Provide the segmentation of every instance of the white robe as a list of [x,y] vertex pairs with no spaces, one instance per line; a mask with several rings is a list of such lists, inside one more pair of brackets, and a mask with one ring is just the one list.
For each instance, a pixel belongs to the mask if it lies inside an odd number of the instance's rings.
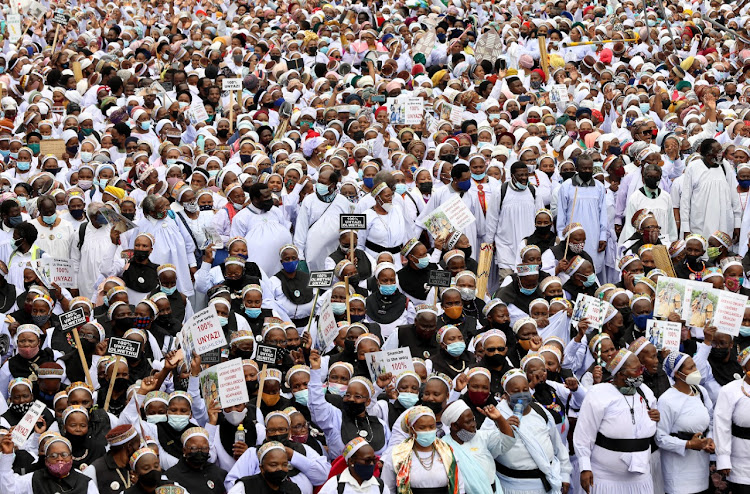
[[577,176],[564,182],[558,192],[558,212],[556,225],[559,238],[563,238],[562,231],[569,223],[576,222],[581,224],[586,232],[586,241],[584,249],[594,261],[596,273],[602,273],[604,261],[604,252],[598,252],[598,242],[607,240],[609,227],[605,188],[599,181],[593,180],[594,186],[574,186],[573,180],[577,180]]
[[[391,211],[387,214],[383,215],[378,214],[374,209],[369,209],[365,212],[367,229],[358,232],[358,248],[365,251],[369,256],[376,259],[380,253],[369,248],[365,245],[368,240],[383,247],[394,248],[399,248],[411,238],[410,231],[404,217],[404,213],[402,208],[394,204]],[[393,254],[394,262],[397,266],[401,265],[401,256],[398,252]]]
[[624,215],[622,232],[619,238],[619,243],[621,244],[628,240],[636,232],[631,221],[634,214],[639,210],[644,209],[654,214],[658,224],[661,228],[661,233],[668,237],[670,242],[677,240],[678,233],[673,211],[673,205],[671,195],[662,190],[657,198],[652,199],[645,196],[639,188],[628,198],[626,208]]
[[84,242],[79,251],[77,231],[70,249],[70,259],[72,263],[73,271],[77,273],[78,288],[80,295],[93,300],[96,288],[96,283],[101,274],[99,267],[100,260],[104,257],[105,253],[113,247],[110,237],[111,226],[108,224],[97,229],[88,223],[85,230]]
[[717,230],[731,235],[735,228],[740,228],[742,221],[739,198],[736,188],[738,184],[733,170],[728,170],[722,163],[721,167],[711,168],[706,167],[702,160],[695,160],[685,169],[680,207],[681,226],[682,232],[688,232],[700,234],[707,238]]
[[518,253],[518,247],[523,239],[533,233],[535,229],[535,211],[543,207],[542,199],[538,189],[535,198],[529,189],[519,191],[508,185],[501,209],[501,189],[492,195],[492,199],[487,212],[487,239],[495,242],[495,262],[500,269],[511,269],[515,266]]
[[300,249],[300,260],[305,260],[310,271],[322,270],[327,256],[337,248],[339,235],[339,215],[349,213],[349,201],[338,193],[331,203],[322,202],[316,194],[309,194],[302,202],[297,218],[294,239],[294,244]]
[[260,210],[253,205],[249,205],[238,213],[232,223],[231,236],[245,237],[248,249],[249,259],[257,264],[263,272],[273,275],[281,270],[280,254],[279,250],[283,245],[292,243],[292,236],[290,231],[291,223],[286,220],[281,209],[274,206],[270,211],[266,212]]

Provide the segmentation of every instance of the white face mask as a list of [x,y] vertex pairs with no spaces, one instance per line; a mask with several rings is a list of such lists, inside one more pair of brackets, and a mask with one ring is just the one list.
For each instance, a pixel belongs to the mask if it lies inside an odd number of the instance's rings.
[[696,370],[686,375],[683,374],[686,384],[694,386],[700,384],[702,378],[701,374],[699,370]]
[[243,422],[247,414],[247,410],[246,408],[241,411],[237,411],[225,412],[224,415],[227,420],[231,425],[236,426]]
[[380,206],[387,212],[385,213],[390,213],[391,209],[392,211],[393,204],[391,203],[384,203]]

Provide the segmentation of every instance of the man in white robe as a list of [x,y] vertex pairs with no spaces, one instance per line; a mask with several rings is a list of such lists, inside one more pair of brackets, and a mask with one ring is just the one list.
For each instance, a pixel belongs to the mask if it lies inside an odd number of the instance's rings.
[[541,195],[529,187],[529,176],[527,166],[520,161],[511,166],[511,180],[507,183],[502,185],[493,197],[487,212],[487,239],[495,242],[495,261],[500,271],[500,280],[510,274],[518,256],[518,247],[523,239],[533,233],[535,229],[535,211],[543,207]]
[[77,275],[79,295],[93,300],[96,283],[100,277],[99,262],[111,247],[110,232],[112,227],[108,224],[100,224],[97,218],[99,210],[105,206],[99,202],[93,202],[87,206],[87,215],[89,219],[85,227],[83,242],[79,248],[79,233],[77,229],[70,250],[70,258],[73,270]]
[[266,184],[258,183],[252,185],[249,192],[251,204],[241,210],[234,218],[231,229],[231,237],[245,237],[248,249],[249,259],[257,264],[263,272],[272,276],[281,270],[279,250],[283,245],[292,243],[292,236],[290,232],[291,224],[285,219],[281,208],[273,206],[273,200],[271,191]]
[[194,253],[195,246],[190,235],[180,221],[168,216],[169,203],[166,198],[150,195],[145,198],[142,203],[144,217],[137,222],[137,229],[129,238],[129,248],[133,248],[135,237],[140,233],[151,233],[155,239],[153,250],[149,259],[157,265],[172,264],[176,267],[178,291],[188,297],[193,295],[194,291],[192,276],[198,268]]
[[463,228],[462,233],[468,238],[472,248],[471,257],[478,261],[481,243],[485,240],[486,228],[484,215],[476,194],[468,193],[471,186],[471,172],[467,165],[460,163],[455,165],[451,171],[452,183],[435,191],[417,220],[417,224],[423,228],[423,223],[433,211],[449,201],[457,194],[476,220]]
[[314,194],[309,194],[302,202],[297,219],[294,237],[294,244],[299,248],[300,260],[305,262],[309,271],[322,270],[327,256],[338,247],[339,216],[349,212],[349,201],[335,191],[338,181],[338,174],[329,170],[324,170],[318,178]]
[[644,209],[653,213],[661,229],[661,233],[672,242],[678,239],[678,232],[673,211],[673,205],[671,195],[660,188],[662,170],[656,165],[647,164],[642,167],[642,173],[645,179],[643,185],[639,188],[628,198],[623,219],[622,231],[618,242],[622,244],[626,241],[636,232],[631,222],[633,215],[639,210]]

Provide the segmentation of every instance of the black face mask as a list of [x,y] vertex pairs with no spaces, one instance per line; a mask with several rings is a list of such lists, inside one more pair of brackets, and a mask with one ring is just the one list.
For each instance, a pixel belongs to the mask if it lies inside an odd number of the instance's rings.
[[269,55],[269,58],[273,61],[278,63],[280,61],[281,57],[280,55]]
[[429,402],[422,400],[422,405],[428,408],[433,411],[434,414],[437,415],[441,413],[443,409],[442,403],[434,402]]
[[491,355],[484,355],[484,361],[488,367],[495,368],[503,366],[504,362],[506,361],[506,357],[498,353],[495,353]]
[[257,380],[254,380],[250,381],[246,381],[246,385],[248,393],[250,395],[254,394],[258,391],[259,387],[259,381]]
[[716,348],[712,347],[710,351],[710,358],[722,361],[728,357],[730,350],[727,348]]
[[157,325],[161,327],[166,329],[170,329],[172,327],[173,323],[171,316],[172,315],[158,315],[154,321]]
[[229,129],[220,129],[218,130],[217,131],[217,135],[222,138],[226,138],[229,134]]
[[697,263],[698,261],[700,256],[694,255],[686,255],[686,260],[689,264],[693,265]]
[[124,217],[131,221],[134,221],[135,217],[135,213],[121,213]]
[[652,178],[648,178],[644,180],[644,182],[645,186],[652,190],[654,190],[658,188],[659,184],[659,180],[657,179]]
[[157,486],[161,479],[161,470],[152,470],[147,473],[139,476],[139,480],[138,483],[145,487],[149,488],[153,488]]
[[96,347],[97,343],[92,341],[91,341],[81,338],[81,343],[84,354],[93,354],[93,353],[96,349]]
[[362,140],[364,137],[364,132],[362,131],[357,131],[353,133],[352,138],[353,139],[358,142]]
[[199,208],[200,211],[209,211],[213,210],[213,206],[208,204],[204,205],[200,205]]
[[441,160],[445,161],[449,163],[453,163],[456,159],[456,155],[452,154],[445,154],[447,155],[442,155],[438,158]]
[[234,356],[238,358],[247,359],[251,359],[252,357],[253,352],[251,351],[246,351],[238,349],[234,351]]
[[129,329],[133,328],[134,318],[132,317],[124,317],[126,318],[116,319],[113,321],[113,325],[118,329],[122,331],[125,331]]
[[269,200],[262,201],[258,206],[259,209],[263,211],[267,212],[271,210],[274,204],[272,199],[267,199]]
[[176,111],[171,111],[171,114],[172,118],[177,119],[179,116],[179,111],[178,111],[174,110]]
[[623,318],[624,325],[628,325],[632,320],[632,316],[631,309],[627,306],[620,309],[619,310]]
[[511,110],[510,112],[512,119],[516,119],[519,115],[519,111],[517,110]]
[[289,438],[288,434],[278,434],[276,435],[267,435],[266,438],[266,442],[274,441],[279,442],[283,444],[285,442],[289,440]]
[[342,406],[344,413],[350,418],[354,418],[360,415],[365,412],[366,408],[366,404],[364,402],[360,403],[352,401],[343,401]]
[[471,255],[472,251],[472,247],[470,245],[469,247],[461,248],[457,247],[457,249],[463,252],[465,256],[465,259],[468,259]]
[[133,258],[135,261],[142,262],[148,259],[150,253],[149,251],[141,250],[134,250],[133,254]]
[[344,347],[345,351],[349,352],[350,353],[354,353],[355,348],[355,344],[356,342],[352,340],[345,340]]
[[433,182],[425,182],[418,184],[419,191],[423,194],[430,194],[432,190],[433,186]]
[[287,478],[288,472],[282,470],[278,470],[273,472],[263,472],[263,476],[266,481],[270,484],[275,485],[281,485]]
[[535,234],[541,236],[545,236],[551,233],[551,225],[547,225],[545,226],[536,226],[535,229]]
[[466,159],[469,155],[471,150],[471,146],[460,146],[458,150],[458,153],[460,157]]
[[114,391],[121,392],[123,392],[127,390],[131,383],[130,383],[129,379],[123,378],[116,378],[115,380],[114,387]]
[[578,172],[578,175],[581,180],[581,181],[586,182],[590,181],[592,179],[593,173],[591,172]]
[[561,172],[560,174],[563,180],[568,180],[572,178],[575,174],[576,173],[572,171],[570,172]]
[[198,468],[202,468],[209,460],[209,453],[201,451],[197,451],[193,452],[190,452],[185,455],[185,459],[190,465]]

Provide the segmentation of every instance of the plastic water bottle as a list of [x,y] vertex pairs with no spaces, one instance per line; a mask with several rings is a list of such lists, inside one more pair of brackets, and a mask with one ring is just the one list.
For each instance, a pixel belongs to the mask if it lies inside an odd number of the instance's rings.
[[237,443],[239,442],[244,443],[246,439],[246,435],[245,430],[243,424],[240,424],[237,428],[234,438],[234,442]]
[[524,407],[523,403],[519,401],[514,405],[513,410],[513,414],[520,420],[521,420],[523,415]]

